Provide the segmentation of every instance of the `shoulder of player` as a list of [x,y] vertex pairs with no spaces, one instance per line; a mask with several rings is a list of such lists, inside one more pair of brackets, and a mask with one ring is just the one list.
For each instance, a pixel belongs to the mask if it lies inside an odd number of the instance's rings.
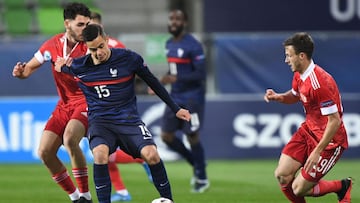
[[64,35],[64,33],[59,33],[61,34],[57,34],[51,37],[44,41],[43,45],[45,45],[49,44],[49,45],[53,46],[54,42],[55,43],[61,42]]
[[86,61],[90,59],[88,58],[91,57],[91,54],[88,54],[83,56],[75,58],[74,58],[71,66],[74,67],[85,66]]
[[110,48],[125,48],[125,46],[122,42],[117,39],[113,37],[108,37],[108,44]]
[[130,49],[126,48],[111,48],[112,54],[113,56],[120,57],[136,57],[141,56],[138,53]]

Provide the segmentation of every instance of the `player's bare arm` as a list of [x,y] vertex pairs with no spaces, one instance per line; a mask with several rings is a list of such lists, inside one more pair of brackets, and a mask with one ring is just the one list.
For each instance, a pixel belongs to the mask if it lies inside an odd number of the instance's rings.
[[174,75],[166,74],[168,75],[164,75],[161,79],[160,82],[163,84],[168,84],[175,83],[177,79],[178,78]]
[[184,109],[181,108],[176,114],[176,116],[180,119],[187,121],[190,121],[191,117],[191,115],[188,110]]
[[28,62],[27,63],[23,62],[17,62],[13,69],[12,74],[15,77],[22,79],[28,78],[29,76],[41,66],[41,63],[34,57]]
[[272,89],[267,89],[265,95],[264,94],[264,99],[266,102],[275,101],[282,103],[288,104],[292,104],[298,102],[299,100],[299,98],[293,94],[291,90],[288,91],[284,93],[277,93]]

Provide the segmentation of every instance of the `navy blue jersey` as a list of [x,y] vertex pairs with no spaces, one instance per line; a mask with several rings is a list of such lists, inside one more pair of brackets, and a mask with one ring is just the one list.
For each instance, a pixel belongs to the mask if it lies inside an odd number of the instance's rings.
[[141,56],[134,52],[126,49],[115,49],[111,49],[111,57],[105,62],[100,64],[94,65],[91,58],[90,54],[79,58],[75,59],[70,67],[63,67],[62,71],[73,74],[86,98],[88,106],[88,111],[89,123],[96,121],[106,122],[108,121],[117,124],[123,124],[134,125],[142,122],[137,109],[136,98],[134,85],[135,75],[137,75],[145,81],[166,104],[175,112],[180,109],[178,105],[173,102],[166,90],[157,79],[149,70],[145,64]]
[[171,37],[166,43],[167,58],[169,66],[169,74],[176,75],[177,77],[177,81],[171,85],[171,96],[180,104],[186,104],[189,100],[193,100],[204,103],[205,97],[206,77],[205,62],[205,57],[203,49],[201,44],[193,36],[189,34],[185,34],[180,41],[174,41]]

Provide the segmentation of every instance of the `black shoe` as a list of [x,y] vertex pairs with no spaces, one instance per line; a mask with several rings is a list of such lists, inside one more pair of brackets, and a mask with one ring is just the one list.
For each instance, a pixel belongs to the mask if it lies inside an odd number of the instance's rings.
[[93,203],[92,200],[88,200],[84,197],[80,197],[80,199],[75,203]]
[[349,203],[351,200],[351,194],[350,194],[352,187],[352,180],[350,177],[342,180],[341,179],[342,186],[341,190],[338,192],[337,193],[338,198],[339,202],[344,203]]
[[193,186],[192,192],[195,193],[203,193],[208,190],[210,186],[210,182],[207,180],[197,180]]
[[79,201],[77,200],[73,200],[72,203],[77,203]]

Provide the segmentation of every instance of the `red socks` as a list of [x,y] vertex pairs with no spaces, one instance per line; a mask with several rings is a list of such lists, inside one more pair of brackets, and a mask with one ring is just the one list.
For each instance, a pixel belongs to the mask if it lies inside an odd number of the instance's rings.
[[126,188],[121,178],[120,173],[115,162],[109,162],[108,164],[108,168],[111,181],[116,191],[122,190]]
[[339,191],[341,189],[342,185],[340,180],[331,181],[321,180],[320,180],[317,185],[314,186],[312,192],[312,196],[316,197],[318,196],[322,196],[328,193],[335,192]]
[[124,151],[120,150],[116,150],[111,156],[110,154],[110,158],[109,162],[122,163],[135,163],[135,162],[139,163],[143,163],[144,161],[141,159],[137,158],[135,159],[131,156],[125,153]]
[[288,199],[293,203],[306,203],[305,198],[303,197],[299,197],[294,194],[292,188],[292,182],[294,181],[292,181],[288,184],[283,184],[279,185],[281,186],[282,193],[283,192]]
[[68,194],[72,194],[76,189],[76,188],[69,175],[65,168],[65,170],[59,173],[52,176],[53,180],[59,185],[63,188],[63,190],[67,192]]
[[81,193],[85,193],[89,191],[88,180],[88,172],[87,168],[75,168],[71,170],[78,186],[80,194]]

